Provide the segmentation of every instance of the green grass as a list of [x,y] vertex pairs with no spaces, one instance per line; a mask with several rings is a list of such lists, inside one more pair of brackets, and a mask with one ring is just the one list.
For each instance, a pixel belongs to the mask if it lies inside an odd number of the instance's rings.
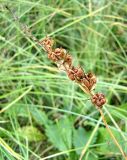
[[122,160],[122,156],[109,135],[104,125],[96,108],[91,103],[88,96],[74,83],[69,80],[65,73],[61,72],[57,68],[47,57],[46,53],[34,42],[25,35],[17,23],[14,22],[12,17],[4,6],[7,5],[20,17],[21,22],[28,25],[33,33],[38,39],[42,39],[48,34],[54,38],[56,48],[61,46],[67,49],[70,54],[74,57],[74,65],[80,64],[86,72],[91,71],[96,74],[98,81],[96,87],[96,92],[101,92],[105,94],[107,99],[107,103],[103,109],[107,121],[115,136],[127,154],[127,62],[127,11],[127,4],[126,0],[114,0],[110,1],[102,0],[38,0],[17,0],[13,1],[7,0],[0,0],[0,103],[0,160],[12,160],[16,159],[31,160],[42,160],[46,159],[59,160],[78,160],[83,149],[87,150],[83,160],[109,160],[113,158]]

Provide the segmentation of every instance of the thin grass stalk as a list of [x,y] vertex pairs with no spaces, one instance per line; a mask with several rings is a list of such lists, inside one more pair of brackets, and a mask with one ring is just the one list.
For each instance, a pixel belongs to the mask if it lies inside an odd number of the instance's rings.
[[106,120],[104,116],[104,114],[102,110],[103,109],[98,108],[99,111],[101,116],[106,128],[114,142],[119,149],[122,155],[125,159],[126,160],[127,160],[127,157],[122,148],[115,137],[113,133],[109,127]]
[[84,156],[90,144],[93,139],[96,132],[99,126],[102,119],[102,117],[100,117],[97,124],[94,129],[91,135],[84,148],[81,153],[79,160],[83,160],[82,159]]

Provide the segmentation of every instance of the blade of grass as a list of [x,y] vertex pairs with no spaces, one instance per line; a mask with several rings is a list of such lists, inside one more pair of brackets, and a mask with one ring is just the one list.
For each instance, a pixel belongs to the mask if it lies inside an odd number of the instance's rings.
[[34,86],[30,86],[26,91],[13,101],[10,103],[8,104],[10,105],[8,105],[1,110],[0,109],[0,113],[2,113],[6,111],[7,110],[17,102],[28,93],[29,93],[29,92],[32,88]]
[[19,160],[22,160],[22,156],[21,156],[12,150],[12,148],[10,148],[8,144],[1,138],[0,139],[0,145],[10,154],[14,157]]
[[102,119],[102,117],[100,117],[97,124],[96,125],[92,133],[91,134],[91,135],[87,143],[82,151],[82,152],[80,156],[79,160],[82,160],[86,152],[89,147],[89,146],[97,131],[99,126]]

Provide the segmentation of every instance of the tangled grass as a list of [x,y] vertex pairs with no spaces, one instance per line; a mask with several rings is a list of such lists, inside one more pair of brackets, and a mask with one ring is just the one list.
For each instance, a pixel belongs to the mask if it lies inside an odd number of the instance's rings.
[[126,52],[127,48],[126,43],[127,28],[126,23],[126,12],[127,4],[125,0],[120,1],[114,0],[110,2],[105,0],[101,1],[92,0],[52,1],[38,0],[40,1],[30,0],[22,1],[18,0],[14,1],[2,0],[0,4],[0,59],[1,63],[0,82],[0,99],[1,103],[0,130],[0,160],[10,160],[18,159],[29,160],[51,159],[55,160],[58,159],[78,160],[83,149],[86,153],[83,158],[86,160],[96,160],[101,159],[106,160],[114,158],[120,160],[122,159],[120,152],[114,144],[104,125],[96,108],[90,103],[89,96],[85,95],[75,84],[68,80],[65,74],[60,72],[53,63],[48,60],[46,55],[36,43],[26,36],[20,27],[13,20],[11,16],[3,6],[8,4],[20,18],[21,22],[27,24],[34,35],[39,39],[43,39],[47,34],[53,37],[56,42],[56,48],[62,46],[71,53],[75,60],[74,65],[80,64],[87,71],[93,71],[99,79],[96,88],[97,92],[102,91],[106,96],[108,103],[102,108],[110,128],[125,152],[127,152],[127,146],[126,142],[127,132],[127,102],[127,56]]

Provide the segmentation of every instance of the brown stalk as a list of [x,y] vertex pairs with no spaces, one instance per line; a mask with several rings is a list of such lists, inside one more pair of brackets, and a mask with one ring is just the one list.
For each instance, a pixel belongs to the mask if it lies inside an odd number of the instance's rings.
[[109,127],[105,119],[104,114],[102,110],[103,109],[98,108],[99,111],[103,121],[105,125],[107,130],[114,141],[114,142],[119,149],[122,155],[125,159],[126,160],[127,160],[127,157],[122,148],[115,137],[113,133]]
[[[13,13],[9,7],[5,6],[10,12],[12,15],[14,20],[17,21],[24,33],[30,38],[43,48],[43,50],[47,52],[48,54],[48,58],[52,61],[57,64],[58,68],[62,68],[67,74],[69,78],[79,84],[80,88],[86,93],[90,96],[91,100],[92,103],[96,106],[99,111],[106,128],[113,140],[116,145],[119,149],[123,157],[127,160],[127,157],[124,152],[122,148],[113,134],[106,121],[103,113],[102,108],[103,106],[106,102],[105,96],[101,93],[96,93],[96,95],[93,91],[93,89],[96,83],[96,78],[94,74],[92,73],[85,73],[81,67],[74,67],[72,64],[72,58],[70,54],[68,54],[66,50],[62,48],[59,48],[53,49],[53,43],[54,43],[52,39],[48,37],[45,38],[41,41],[40,41],[35,37],[33,35],[27,26],[20,23],[19,18]],[[85,155],[81,155],[82,158]]]

